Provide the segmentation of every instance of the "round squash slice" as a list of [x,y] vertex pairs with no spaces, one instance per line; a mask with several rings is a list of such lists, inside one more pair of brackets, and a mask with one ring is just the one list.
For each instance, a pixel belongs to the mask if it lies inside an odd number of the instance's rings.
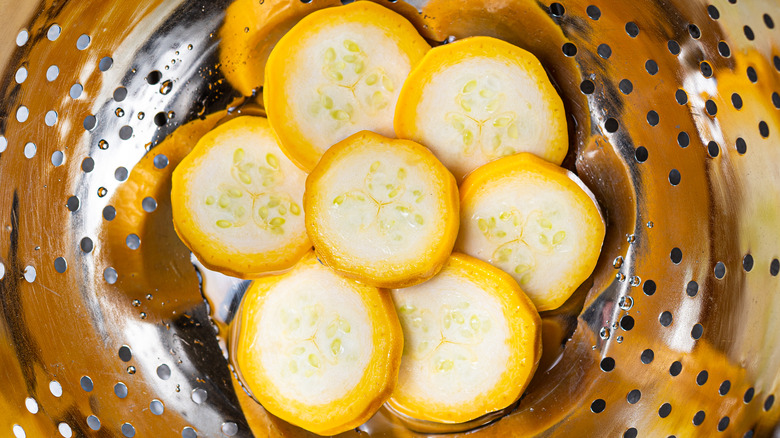
[[365,130],[331,147],[307,179],[304,200],[307,231],[322,262],[346,276],[377,287],[405,287],[425,281],[439,271],[452,251],[458,228],[458,197],[457,186],[451,173],[424,147],[411,141],[390,139]]
[[174,226],[181,239],[206,267],[226,274],[244,278],[254,277],[265,272],[283,270],[292,267],[311,247],[305,228],[302,201],[306,175],[283,154],[266,119],[259,117],[242,116],[220,125],[202,137],[194,148],[173,171],[171,199]]
[[541,320],[533,304],[509,275],[486,263],[465,255],[454,253],[439,274],[425,283],[408,288],[392,290],[393,298],[402,326],[405,342],[398,383],[388,403],[394,410],[414,418],[441,423],[462,423],[507,407],[519,399],[537,367],[541,354]]
[[371,417],[387,399],[396,383],[403,347],[403,335],[389,293],[339,276],[318,262],[313,253],[309,253],[290,271],[282,275],[265,277],[254,281],[247,291],[237,316],[238,327],[234,329],[237,368],[243,381],[254,397],[271,413],[293,424],[321,435],[336,434],[357,427]]
[[501,157],[521,152],[530,152],[559,165],[566,156],[568,148],[567,126],[563,104],[540,63],[532,54],[509,43],[490,37],[471,37],[431,49],[411,72],[401,91],[396,108],[395,129],[397,135],[426,145],[453,173],[459,181],[467,174],[482,165]]
[[514,277],[536,306],[538,312],[558,308],[591,273],[597,262],[605,234],[605,223],[593,194],[573,173],[528,153],[522,153],[500,159],[482,166],[467,177],[461,186],[461,227],[456,249],[497,266]]
[[394,138],[393,119],[397,97],[403,83],[411,69],[430,47],[407,20],[393,11],[368,1],[361,1],[344,6],[317,11],[304,18],[283,37],[272,51],[266,64],[264,100],[270,122],[280,137],[283,147],[290,158],[305,170],[310,171],[330,146],[361,130],[369,130]]

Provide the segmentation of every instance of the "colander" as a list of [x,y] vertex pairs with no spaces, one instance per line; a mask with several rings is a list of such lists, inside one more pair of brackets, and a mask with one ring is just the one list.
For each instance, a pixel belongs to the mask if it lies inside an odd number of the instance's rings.
[[[385,409],[347,436],[412,436],[469,429],[474,436],[602,436],[609,437],[780,436],[780,347],[780,2],[751,0],[556,0],[412,0],[408,3],[376,0],[408,17],[430,41],[445,42],[471,35],[494,35],[528,49],[541,59],[564,100],[569,117],[571,148],[565,166],[576,171],[595,193],[609,222],[600,262],[592,276],[561,309],[543,314],[544,358],[530,386],[516,406],[468,425],[443,429],[397,416]],[[243,98],[223,75],[241,65],[220,65],[220,29],[230,0],[158,0],[118,2],[91,0],[0,1],[3,28],[0,37],[0,437],[144,437],[301,436],[309,434],[268,414],[240,386],[228,358],[228,327],[247,283],[200,268],[173,231],[169,196],[171,171],[200,135],[227,115],[262,114],[261,89]],[[302,15],[338,1],[254,0],[254,7],[268,14],[268,46]]]

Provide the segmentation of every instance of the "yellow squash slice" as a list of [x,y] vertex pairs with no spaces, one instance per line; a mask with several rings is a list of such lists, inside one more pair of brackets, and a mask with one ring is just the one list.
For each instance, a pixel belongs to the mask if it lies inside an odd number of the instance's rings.
[[541,320],[533,304],[509,275],[486,263],[466,255],[454,253],[439,274],[425,283],[408,288],[392,290],[393,298],[403,329],[405,343],[398,383],[388,403],[396,411],[414,418],[441,423],[462,423],[507,407],[519,399],[537,367],[541,354]]
[[283,147],[292,160],[305,170],[310,171],[330,146],[361,130],[369,130],[394,138],[393,119],[397,97],[403,83],[412,68],[430,47],[405,18],[390,10],[368,1],[361,1],[344,6],[317,11],[304,18],[283,37],[272,51],[266,64],[264,100],[270,122],[279,136]]
[[501,157],[521,152],[530,152],[558,165],[562,162],[568,151],[568,133],[563,104],[540,63],[532,54],[509,43],[490,37],[471,37],[431,49],[411,72],[400,93],[395,114],[395,130],[398,137],[410,139],[425,145],[450,169],[459,181],[477,167]]
[[307,231],[322,262],[346,276],[371,285],[388,288],[409,286],[424,281],[437,273],[451,252],[458,231],[458,191],[454,178],[427,148],[410,141],[389,139],[373,132],[363,131],[348,138],[329,149],[307,179],[304,200]]
[[371,417],[387,399],[395,386],[403,348],[403,335],[389,293],[339,276],[318,262],[313,253],[309,253],[290,271],[282,275],[265,277],[254,281],[246,293],[239,311],[235,355],[241,379],[259,402],[271,413],[293,424],[321,435],[336,434],[357,427]]
[[246,278],[254,277],[265,272],[283,270],[292,267],[312,245],[306,234],[302,204],[306,175],[281,152],[272,129],[265,118],[242,116],[220,125],[201,138],[193,150],[181,162],[173,172],[171,197],[174,226],[179,236],[205,266],[229,275]]
[[467,177],[461,186],[461,226],[456,249],[497,266],[513,276],[535,304],[538,312],[558,308],[591,273],[597,262],[605,234],[605,223],[593,194],[573,173],[528,153],[523,153],[500,159],[482,166]]

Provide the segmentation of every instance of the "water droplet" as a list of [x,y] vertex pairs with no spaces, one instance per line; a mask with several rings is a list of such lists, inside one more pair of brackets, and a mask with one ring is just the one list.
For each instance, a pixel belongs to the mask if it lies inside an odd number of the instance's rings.
[[147,314],[145,312],[141,312],[139,315],[141,319],[145,319],[147,318]]
[[245,27],[244,30],[245,33],[248,33],[250,29],[248,28],[250,27]]
[[137,118],[140,120],[143,120],[145,116],[145,113],[144,112],[140,112],[137,114]]
[[146,297],[147,300],[152,300],[153,298],[152,294],[147,294]]
[[175,116],[175,112],[173,111],[169,111],[167,114],[168,119],[173,119]]
[[175,55],[177,56],[181,53],[178,51],[179,50],[175,51]]
[[176,392],[180,392],[181,390],[180,385],[177,384],[175,390]]
[[169,70],[169,66],[167,65],[165,65],[164,68],[164,70]]
[[121,108],[117,108],[115,111],[115,113],[117,117],[121,117],[125,114],[123,109]]
[[610,338],[611,334],[610,329],[606,327],[602,327],[599,333],[601,339],[605,340]]
[[622,343],[623,341],[623,336],[619,336],[616,338],[616,342],[618,343]]
[[192,50],[193,49],[193,45],[191,44],[190,43],[187,47],[188,50]]
[[621,273],[617,273],[619,274],[616,274],[616,278],[619,282],[623,282],[627,279],[626,278],[625,274]]
[[619,301],[619,305],[620,309],[627,311],[631,309],[633,306],[633,298],[629,296],[622,296]]
[[641,278],[637,276],[632,276],[630,282],[631,286],[636,287],[637,285],[638,287],[641,282]]
[[109,145],[109,144],[106,140],[102,139],[101,139],[98,144],[98,147],[103,150],[104,150],[108,149]]
[[636,238],[634,234],[626,234],[626,238],[627,242],[631,244],[634,243]]
[[176,60],[175,59],[171,59],[170,63],[172,64],[172,65],[176,63]]
[[107,189],[104,187],[100,187],[97,192],[98,196],[102,198],[102,197],[106,196],[107,192]]
[[622,256],[619,256],[615,258],[613,262],[613,266],[615,269],[619,269],[622,265],[624,260]]
[[135,300],[132,300],[132,305],[135,307],[139,307],[141,304],[140,300],[137,299],[133,299]]
[[650,222],[647,222],[647,227],[649,228],[653,228],[654,225],[652,221],[648,221]]
[[136,368],[133,366],[128,366],[127,369],[128,374],[130,374],[132,375],[136,373]]
[[171,90],[173,85],[171,80],[165,80],[161,85],[160,89],[160,93],[164,95],[168,94]]

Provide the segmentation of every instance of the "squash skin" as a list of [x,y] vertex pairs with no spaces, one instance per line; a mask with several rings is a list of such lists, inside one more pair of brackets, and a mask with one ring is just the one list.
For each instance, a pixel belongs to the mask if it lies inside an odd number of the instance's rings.
[[[392,40],[407,57],[412,69],[430,48],[411,23],[402,16],[391,10],[370,1],[358,1],[344,6],[316,11],[305,17],[286,34],[282,37],[270,54],[265,69],[265,84],[263,92],[264,104],[271,124],[278,135],[283,149],[290,159],[302,169],[309,172],[314,168],[321,156],[320,146],[315,145],[300,131],[300,125],[305,122],[305,117],[296,114],[290,103],[286,85],[290,76],[301,68],[316,69],[310,60],[306,60],[305,67],[297,65],[302,62],[293,58],[307,43],[319,33],[336,26],[357,23],[373,26],[385,32],[385,37]],[[375,130],[373,126],[356,126],[353,133],[364,129]],[[392,113],[388,120],[392,130]]]
[[374,347],[364,375],[358,384],[337,402],[316,406],[305,405],[281,396],[275,388],[274,383],[258,364],[248,346],[254,336],[259,336],[254,322],[270,288],[280,280],[301,270],[316,269],[328,269],[320,264],[313,252],[308,252],[292,270],[281,275],[269,276],[254,280],[244,297],[236,320],[239,325],[232,327],[237,369],[241,380],[250,390],[254,399],[261,403],[269,412],[288,422],[320,435],[333,435],[353,429],[366,422],[387,400],[396,385],[403,347],[403,334],[389,292],[348,280],[355,291],[359,292],[369,312],[372,323]]
[[542,92],[549,111],[541,122],[552,134],[544,144],[531,145],[518,143],[519,140],[504,139],[514,143],[515,152],[531,152],[550,162],[560,165],[568,153],[568,132],[565,112],[562,100],[548,78],[547,74],[538,59],[528,51],[496,38],[479,36],[470,37],[431,49],[411,71],[399,95],[394,121],[394,129],[399,138],[406,138],[427,146],[443,161],[460,182],[472,171],[484,164],[501,157],[487,159],[470,154],[471,163],[462,158],[458,163],[443,159],[445,151],[451,152],[452,144],[437,144],[423,132],[424,124],[433,123],[445,123],[444,117],[439,121],[434,121],[435,114],[420,115],[425,89],[436,81],[437,74],[457,66],[462,62],[482,59],[499,62],[526,72],[534,82],[533,86]]
[[[407,140],[390,139],[369,131],[362,131],[333,146],[327,151],[307,179],[304,197],[304,207],[307,232],[315,247],[316,253],[322,262],[342,275],[364,283],[384,288],[395,288],[406,287],[420,283],[434,276],[446,262],[452,251],[459,228],[457,185],[453,176],[431,153],[427,148]],[[317,200],[317,194],[324,189],[320,185],[320,181],[325,178],[333,163],[348,155],[353,151],[358,151],[373,142],[411,150],[431,171],[437,181],[442,192],[439,202],[441,206],[440,213],[444,220],[438,241],[416,260],[404,265],[387,264],[367,265],[359,260],[355,260],[332,244],[327,231],[323,229],[320,217],[325,214],[326,205]]]

